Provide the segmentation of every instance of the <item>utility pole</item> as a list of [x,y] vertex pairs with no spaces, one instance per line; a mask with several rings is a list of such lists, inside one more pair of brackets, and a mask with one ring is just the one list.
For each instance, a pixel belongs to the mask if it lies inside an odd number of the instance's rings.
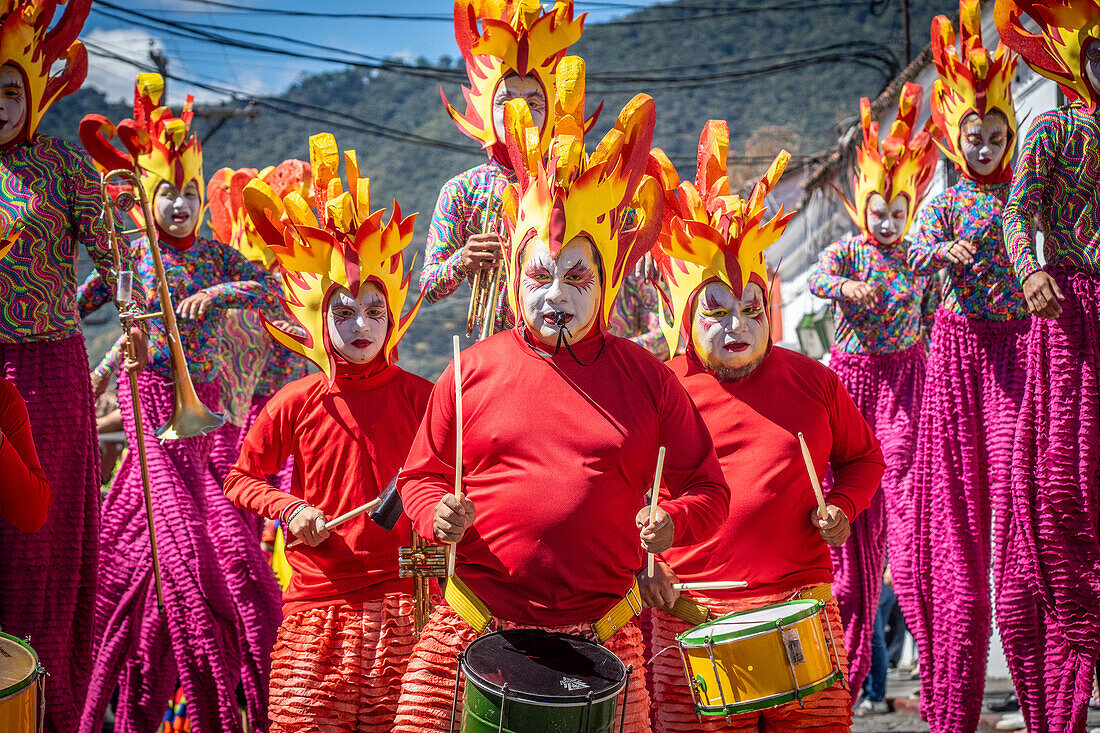
[[149,40],[149,50],[148,54],[151,61],[154,65],[164,81],[164,90],[162,96],[163,99],[167,100],[168,59],[169,58],[156,47],[153,40]]
[[260,111],[253,101],[249,101],[244,108],[238,109],[225,106],[197,106],[193,108],[194,117],[216,121],[210,130],[206,133],[201,142],[204,146],[212,137],[229,119],[238,119],[242,118],[252,120],[256,119],[259,115]]
[[909,64],[912,59],[911,48],[910,25],[910,4],[909,0],[901,0],[902,16],[903,26],[905,66]]

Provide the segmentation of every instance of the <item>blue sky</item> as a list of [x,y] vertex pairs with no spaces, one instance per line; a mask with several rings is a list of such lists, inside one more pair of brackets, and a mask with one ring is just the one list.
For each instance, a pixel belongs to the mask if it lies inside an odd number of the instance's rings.
[[[231,0],[240,10],[213,7],[191,0],[114,0],[119,4],[166,21],[274,34],[377,57],[396,57],[412,60],[422,56],[434,61],[442,55],[458,56],[450,18],[453,0],[315,0],[306,3],[289,0]],[[130,14],[126,21],[111,16],[119,13],[96,2],[81,37],[88,42],[90,61],[88,85],[104,91],[111,99],[131,99],[136,68],[122,61],[104,57],[96,48],[109,48],[114,54],[147,63],[150,46],[168,55],[170,71],[179,75],[255,94],[280,92],[304,75],[339,67],[335,64],[278,56],[181,38],[150,22]],[[355,13],[444,15],[443,21],[307,18],[251,13],[249,8]],[[641,6],[655,4],[654,0],[577,0],[577,12],[589,12],[588,23],[604,22],[624,15]],[[272,39],[254,38],[257,43],[324,55],[329,53]],[[187,90],[180,85],[169,86],[171,101],[176,104]],[[220,95],[193,89],[200,101],[216,101]]]

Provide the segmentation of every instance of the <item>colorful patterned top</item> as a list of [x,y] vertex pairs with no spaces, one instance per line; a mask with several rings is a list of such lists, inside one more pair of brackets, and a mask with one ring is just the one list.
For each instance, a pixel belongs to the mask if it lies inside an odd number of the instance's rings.
[[[99,272],[110,281],[109,291],[114,292],[113,256],[105,227],[101,219],[99,176],[82,151],[67,142],[44,135],[38,135],[32,140],[0,151],[0,219],[5,229],[18,221],[28,233],[0,262],[0,343],[20,343],[63,339],[77,333],[80,327],[76,298],[76,267],[79,245],[87,250]],[[129,248],[122,251],[124,268],[130,268]],[[134,282],[134,298],[143,298],[140,283]]]
[[253,392],[254,396],[263,397],[269,397],[290,382],[306,376],[308,372],[308,362],[301,356],[291,351],[281,344],[271,341],[269,356]]
[[[833,300],[836,335],[834,348],[849,353],[893,353],[907,349],[930,335],[931,321],[938,302],[937,289],[929,284],[930,279],[911,270],[906,261],[909,242],[903,239],[885,248],[872,239],[861,234],[846,238],[825,248],[809,274],[809,289],[816,296]],[[841,285],[850,278],[872,284],[882,296],[873,307],[867,308],[846,299],[841,295]]]
[[[233,308],[273,308],[278,306],[274,293],[277,286],[269,282],[266,270],[248,260],[231,246],[198,237],[190,248],[182,251],[162,244],[161,255],[173,304],[177,305],[188,296],[203,290],[212,297],[214,310],[201,319],[193,320],[177,317],[177,324],[192,377],[197,383],[215,380],[221,324],[217,311]],[[160,311],[151,255],[144,237],[131,245],[135,255],[134,280],[142,282],[148,295],[142,304],[147,312]],[[76,292],[81,316],[94,312],[114,295],[98,272],[93,271]],[[161,319],[148,320],[150,335],[148,367],[161,377],[171,378],[170,360]]]
[[[498,205],[504,188],[517,179],[510,170],[491,160],[454,177],[442,187],[429,228],[425,250],[425,258],[420,277],[420,287],[427,303],[434,303],[454,293],[465,279],[472,282],[472,276],[461,263],[461,250],[470,236],[482,233],[482,226],[492,187],[494,208]],[[496,331],[505,330],[515,325],[514,317],[507,305],[507,283],[503,270],[500,277],[501,285],[496,307]]]
[[[1000,216],[1008,193],[1008,184],[983,184],[964,178],[931,200],[923,208],[917,234],[908,251],[908,264],[918,273],[930,275],[944,268],[943,307],[955,313],[979,320],[1001,321],[1028,317],[1028,309],[1004,242]],[[972,265],[960,267],[951,263],[945,256],[951,245],[960,240],[968,240],[976,248],[975,261]]]
[[1100,274],[1100,126],[1100,122],[1078,103],[1046,112],[1037,116],[1023,144],[1017,161],[1010,194],[1003,213],[1005,237],[1009,253],[1021,282],[1040,268],[1032,238],[1032,220],[1037,214],[1043,231],[1045,260],[1049,265]]
[[658,311],[659,305],[659,296],[654,285],[644,277],[638,277],[632,272],[624,280],[618,293],[611,312],[608,327],[613,335],[629,339],[642,346],[663,361],[669,358],[667,343],[662,334]]

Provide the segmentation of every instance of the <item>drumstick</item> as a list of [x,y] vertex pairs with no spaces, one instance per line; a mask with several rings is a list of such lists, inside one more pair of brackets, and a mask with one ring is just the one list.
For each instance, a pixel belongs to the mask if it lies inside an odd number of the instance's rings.
[[822,520],[828,519],[828,513],[821,485],[806,442],[803,433],[799,431],[798,436],[803,456],[817,500],[820,516]]
[[[462,497],[462,434],[463,422],[460,350],[460,338],[456,334],[453,338],[454,366],[455,405],[456,442],[455,459],[455,474],[454,495],[460,502]],[[447,578],[452,577],[454,573],[456,554],[456,543],[449,546],[447,557]]]
[[703,590],[725,590],[744,587],[748,585],[746,581],[715,581],[711,582],[692,582],[672,583],[672,589],[680,591]]
[[[354,518],[372,510],[381,504],[382,498],[379,497],[371,501],[331,520],[323,524],[322,529],[330,531],[349,521]],[[292,548],[304,542],[300,539],[296,539],[291,544],[287,545],[287,549]]]
[[[652,524],[655,522],[659,492],[659,488],[662,476],[666,450],[665,446],[660,446],[658,454],[657,463],[651,495],[649,523]],[[653,553],[648,553],[647,567],[649,579],[654,576],[655,568],[655,557]]]

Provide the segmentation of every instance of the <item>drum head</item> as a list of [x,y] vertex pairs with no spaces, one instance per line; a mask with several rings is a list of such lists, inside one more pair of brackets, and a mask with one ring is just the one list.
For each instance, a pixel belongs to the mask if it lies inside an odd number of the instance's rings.
[[691,629],[677,637],[678,641],[690,646],[706,644],[708,639],[712,642],[720,642],[733,640],[776,629],[779,625],[786,626],[815,614],[823,604],[815,600],[796,600],[741,612],[729,614]]
[[5,697],[24,688],[34,680],[39,665],[39,661],[36,654],[28,644],[14,637],[0,633],[0,697]]
[[569,705],[586,704],[591,693],[592,702],[599,702],[617,694],[625,682],[625,666],[614,654],[603,647],[579,637],[530,629],[517,629],[490,634],[475,640],[466,650],[462,669],[470,681],[483,691],[500,696],[504,684],[508,684],[508,698],[552,705]]

